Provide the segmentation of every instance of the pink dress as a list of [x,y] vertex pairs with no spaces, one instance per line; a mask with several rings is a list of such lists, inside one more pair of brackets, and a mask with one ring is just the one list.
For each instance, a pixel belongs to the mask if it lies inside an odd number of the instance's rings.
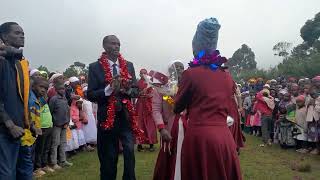
[[136,105],[136,110],[138,113],[138,122],[139,128],[143,130],[145,135],[145,137],[147,137],[146,141],[142,142],[137,142],[140,144],[156,144],[157,142],[157,133],[155,123],[153,119],[152,112],[152,98],[151,93],[153,90],[151,87],[147,89],[147,85],[143,80],[139,80],[138,82],[138,86],[140,91],[145,90],[147,94],[140,95],[138,98]]
[[[70,109],[70,115],[72,122],[76,125],[76,129],[78,138],[78,142],[79,146],[85,145],[86,143],[84,134],[82,129],[83,125],[81,120],[80,119],[80,115],[82,115],[82,118],[86,116],[85,114],[80,114],[80,111],[78,107],[77,108],[76,103],[77,102],[73,101],[71,106]],[[81,113],[84,113],[83,110]]]

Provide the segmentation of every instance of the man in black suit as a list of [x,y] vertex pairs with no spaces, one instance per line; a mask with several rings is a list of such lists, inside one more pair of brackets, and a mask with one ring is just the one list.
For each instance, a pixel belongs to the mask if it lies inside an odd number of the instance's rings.
[[[89,100],[98,104],[98,112],[97,116],[98,120],[98,135],[97,146],[100,165],[100,180],[115,180],[117,175],[117,167],[119,147],[119,140],[121,140],[123,148],[124,164],[123,180],[135,180],[135,167],[134,144],[134,138],[130,123],[130,119],[128,114],[128,110],[122,102],[123,99],[129,99],[137,96],[138,94],[137,89],[135,88],[136,79],[134,67],[132,63],[127,61],[127,69],[132,78],[130,83],[131,85],[125,89],[125,92],[119,90],[119,83],[120,68],[118,59],[120,48],[120,41],[115,35],[105,36],[103,40],[103,47],[107,56],[108,62],[110,66],[110,71],[113,77],[113,83],[109,84],[105,83],[105,73],[103,68],[99,61],[93,63],[89,65],[88,89],[87,96]],[[114,123],[113,128],[107,130],[101,127],[101,123],[107,119],[107,112],[108,100],[112,94],[117,98]]]

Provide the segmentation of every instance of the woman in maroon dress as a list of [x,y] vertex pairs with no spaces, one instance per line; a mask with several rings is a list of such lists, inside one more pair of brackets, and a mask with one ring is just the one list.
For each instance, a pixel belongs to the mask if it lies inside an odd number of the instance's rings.
[[157,133],[155,124],[153,119],[152,112],[152,96],[151,94],[153,90],[152,87],[148,87],[147,83],[145,82],[144,77],[143,75],[147,74],[147,70],[145,69],[141,69],[140,71],[140,75],[141,79],[138,82],[138,86],[140,93],[140,94],[137,101],[136,108],[136,109],[138,113],[138,122],[139,128],[143,130],[145,134],[146,140],[143,142],[138,142],[138,151],[144,150],[143,149],[142,144],[150,144],[149,151],[153,152],[155,150],[153,145],[157,143]]
[[174,113],[180,113],[186,109],[188,113],[188,123],[181,153],[181,180],[242,180],[239,160],[236,149],[237,147],[230,131],[227,125],[226,120],[234,101],[234,92],[233,88],[234,84],[232,78],[229,73],[224,70],[221,65],[226,62],[226,58],[221,57],[216,49],[218,33],[220,26],[215,18],[211,18],[200,22],[193,40],[193,50],[195,57],[194,61],[189,64],[190,68],[183,73],[175,103]]

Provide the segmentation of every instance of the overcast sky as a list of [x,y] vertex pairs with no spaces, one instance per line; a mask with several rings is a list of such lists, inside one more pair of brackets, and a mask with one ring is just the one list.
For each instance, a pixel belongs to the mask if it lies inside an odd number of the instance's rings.
[[188,62],[192,57],[191,42],[198,23],[205,18],[212,17],[217,17],[221,25],[218,48],[224,56],[229,57],[244,43],[248,44],[255,53],[258,66],[265,68],[275,65],[282,60],[273,56],[272,46],[280,41],[286,41],[296,44],[301,43],[300,30],[306,20],[313,18],[316,13],[320,11],[320,0],[182,0],[71,0],[1,0],[0,13],[0,22],[15,21],[19,23],[25,31],[26,41],[24,53],[29,60],[33,68],[43,64],[51,70],[62,71],[76,60],[88,64],[96,60],[102,51],[102,40],[105,35],[114,34],[118,36],[121,42],[121,51],[125,58],[135,63],[136,71],[142,67],[163,71],[170,61],[178,59]]

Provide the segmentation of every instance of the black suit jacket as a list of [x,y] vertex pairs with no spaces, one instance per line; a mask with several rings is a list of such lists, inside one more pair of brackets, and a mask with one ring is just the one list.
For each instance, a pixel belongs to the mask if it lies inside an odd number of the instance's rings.
[[[87,96],[89,101],[94,102],[98,104],[98,107],[97,118],[99,122],[106,120],[107,114],[106,109],[109,97],[105,96],[105,94],[104,90],[107,85],[104,80],[105,74],[101,65],[97,60],[96,62],[92,63],[89,65],[88,86]],[[128,94],[128,98],[134,98],[138,96],[138,90],[136,84],[136,79],[134,67],[132,62],[127,61],[127,66],[129,74],[132,76],[132,85],[130,90],[131,92],[129,96]]]

